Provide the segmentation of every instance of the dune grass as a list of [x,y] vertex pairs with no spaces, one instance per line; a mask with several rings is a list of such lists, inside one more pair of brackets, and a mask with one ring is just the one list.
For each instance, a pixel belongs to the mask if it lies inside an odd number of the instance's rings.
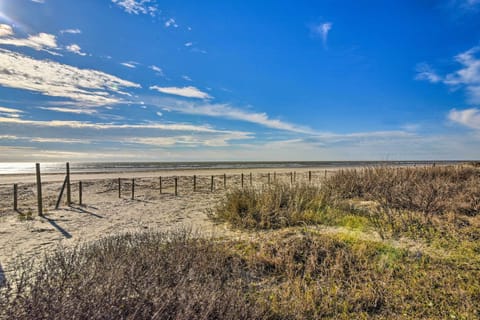
[[[319,185],[278,185],[232,190],[211,214],[213,218],[228,222],[235,228],[263,231],[250,234],[249,240],[209,239],[194,237],[185,232],[126,234],[112,237],[71,249],[60,248],[36,264],[20,263],[15,276],[9,276],[6,288],[0,289],[0,319],[64,319],[68,318],[115,319],[474,319],[480,318],[480,216],[478,209],[479,169],[472,167],[441,167],[437,168],[377,168],[339,172]],[[318,225],[331,226],[333,233]]]
[[472,264],[459,267],[455,262],[391,246],[386,244],[337,235],[324,235],[301,228],[290,228],[268,233],[251,241],[214,240],[193,238],[184,233],[164,234],[152,233],[130,234],[108,238],[95,243],[70,249],[60,249],[48,257],[36,268],[26,265],[18,269],[17,278],[9,279],[9,286],[0,293],[0,316],[6,319],[273,319],[398,319],[411,318],[420,319],[443,318],[472,319],[479,316],[480,270]]

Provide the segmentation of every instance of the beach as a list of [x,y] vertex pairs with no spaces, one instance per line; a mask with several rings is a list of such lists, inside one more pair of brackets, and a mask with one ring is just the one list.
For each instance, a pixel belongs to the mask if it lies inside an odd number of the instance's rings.
[[[65,175],[61,174],[42,174],[42,185],[44,217],[38,217],[37,210],[35,175],[31,174],[11,175],[2,175],[0,187],[0,266],[6,274],[10,273],[13,261],[19,257],[38,257],[60,245],[68,246],[87,241],[93,241],[114,234],[149,230],[164,231],[179,229],[189,229],[200,234],[216,237],[227,236],[233,238],[243,235],[238,231],[233,231],[224,224],[216,224],[207,215],[229,189],[241,187],[241,176],[243,172],[245,186],[250,185],[250,172],[253,185],[267,184],[269,180],[307,182],[311,171],[311,183],[320,183],[323,178],[341,168],[301,168],[276,168],[268,172],[260,168],[247,170],[233,169],[179,170],[139,172],[91,173],[71,173],[71,194],[73,205],[67,206],[64,192],[59,209],[55,208]],[[18,213],[13,210],[13,183],[18,184]],[[82,206],[79,203],[78,181],[82,181]],[[131,196],[132,179],[135,179],[134,200]],[[121,198],[118,194],[118,178],[121,179]],[[177,196],[175,196],[174,182],[177,176]],[[211,190],[212,175],[214,178],[214,191]],[[193,179],[196,175],[196,189],[194,192]],[[159,177],[163,177],[161,194]],[[223,183],[226,175],[226,189]]]

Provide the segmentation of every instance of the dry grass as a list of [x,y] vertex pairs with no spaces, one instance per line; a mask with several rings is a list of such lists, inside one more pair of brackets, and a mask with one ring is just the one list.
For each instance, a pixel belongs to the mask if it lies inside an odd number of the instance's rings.
[[451,261],[392,247],[384,244],[334,236],[328,236],[300,229],[288,229],[267,234],[253,241],[222,241],[194,239],[182,233],[169,235],[152,233],[118,236],[71,250],[61,249],[45,259],[37,271],[30,267],[19,268],[18,277],[0,297],[0,315],[6,319],[349,319],[355,318],[390,319],[414,318],[419,319],[443,318],[472,319],[480,315],[478,303],[480,296],[480,270],[474,264],[459,266]]

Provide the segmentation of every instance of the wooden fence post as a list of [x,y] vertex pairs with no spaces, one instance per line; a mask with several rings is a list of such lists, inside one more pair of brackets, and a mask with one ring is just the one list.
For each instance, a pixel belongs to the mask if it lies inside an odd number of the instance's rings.
[[225,173],[223,179],[224,177],[224,189],[226,189],[226,184],[227,178]]
[[66,164],[66,175],[67,183],[66,188],[67,186],[67,205],[70,206],[71,204],[71,192],[70,175],[70,166],[68,161]]
[[312,173],[310,170],[308,173],[308,179],[309,183],[311,183],[312,177]]
[[328,177],[327,176],[327,170],[325,168],[324,178]]
[[211,179],[211,192],[215,191],[214,190],[214,177],[212,174]]
[[178,179],[176,176],[174,179],[174,192],[176,197],[178,195],[178,191],[177,187],[178,183]]
[[79,181],[79,205],[82,206],[82,198],[83,194],[82,194],[83,192],[82,181]]
[[134,200],[135,190],[135,182],[133,178],[132,179],[131,194],[131,199]]
[[245,174],[241,173],[241,185],[242,189],[244,186],[244,175]]
[[273,179],[275,183],[276,181],[276,172],[273,173]]
[[160,175],[159,180],[159,193],[162,194],[162,178]]
[[18,189],[17,184],[14,184],[13,193],[14,191],[14,199],[13,203],[14,211],[18,211],[17,201],[18,197]]
[[41,177],[40,168],[40,164],[38,163],[36,163],[36,174],[37,194],[37,198],[38,214],[39,216],[43,216],[43,212],[42,193]]
[[193,178],[193,191],[196,192],[196,175],[194,175]]
[[121,178],[118,178],[118,198],[121,198]]
[[268,173],[268,184],[270,184],[270,173]]
[[249,176],[250,180],[250,186],[254,185],[253,184],[252,174],[250,171],[250,178]]
[[296,182],[296,171],[294,171],[293,176],[293,181]]
[[293,172],[290,172],[290,183],[293,184]]

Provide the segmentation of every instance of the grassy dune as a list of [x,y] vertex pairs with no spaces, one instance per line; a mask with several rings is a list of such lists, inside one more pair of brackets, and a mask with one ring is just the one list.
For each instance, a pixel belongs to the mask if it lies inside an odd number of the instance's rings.
[[250,232],[249,240],[205,239],[194,237],[185,232],[126,234],[79,246],[74,249],[59,249],[35,267],[26,263],[19,266],[16,277],[12,278],[0,294],[0,316],[10,319],[54,319],[77,318],[106,319],[360,319],[478,319],[480,315],[480,218],[479,208],[480,171],[472,167],[439,167],[394,169],[382,168],[340,172],[319,185],[271,185],[256,189],[246,188],[231,191],[212,213],[212,219],[228,222],[232,227]]

